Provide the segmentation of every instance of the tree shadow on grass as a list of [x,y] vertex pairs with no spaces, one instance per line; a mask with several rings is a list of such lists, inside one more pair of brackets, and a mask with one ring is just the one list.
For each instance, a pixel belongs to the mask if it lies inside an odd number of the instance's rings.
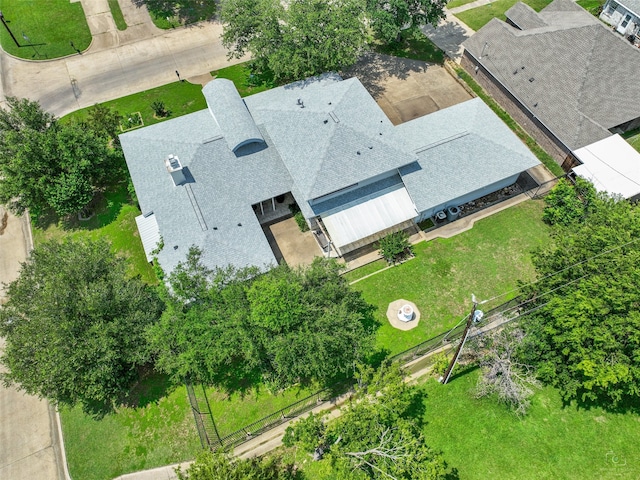
[[37,228],[44,230],[53,225],[59,225],[64,231],[82,230],[89,231],[98,229],[110,224],[115,221],[124,205],[130,202],[127,190],[127,185],[124,183],[109,186],[105,191],[97,193],[94,198],[86,208],[78,214],[74,214],[61,218],[52,211],[49,211],[33,216],[32,220]]
[[150,14],[158,18],[167,18],[171,24],[174,21],[180,25],[187,25],[202,21],[209,21],[216,18],[217,8],[217,2],[210,0],[182,0],[179,2],[172,0],[132,0],[133,4],[138,7],[146,5]]
[[591,392],[578,391],[575,398],[562,398],[562,408],[575,408],[579,410],[585,410],[600,409],[608,413],[623,414],[631,413],[635,415],[640,415],[640,400],[636,397],[624,397],[613,406],[611,399],[602,395],[598,396],[594,399],[588,398],[582,398],[584,393],[593,393]]
[[134,408],[142,408],[150,404],[155,403],[169,394],[177,387],[168,375],[161,373],[155,371],[151,365],[147,365],[138,368],[138,380],[134,383],[125,397],[121,399],[119,403],[124,406]]

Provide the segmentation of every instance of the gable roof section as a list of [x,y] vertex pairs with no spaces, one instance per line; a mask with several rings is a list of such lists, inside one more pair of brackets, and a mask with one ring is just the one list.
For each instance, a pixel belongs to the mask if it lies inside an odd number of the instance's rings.
[[505,17],[514,24],[521,30],[536,28],[547,26],[547,23],[530,7],[523,3],[519,2],[505,12]]
[[263,124],[276,145],[282,160],[304,199],[309,200],[325,195],[415,161],[415,157],[409,154],[397,144],[394,134],[394,127],[357,78],[337,82],[331,77],[314,82],[298,82],[292,85],[260,93],[245,99],[251,113],[259,124]]
[[[637,79],[640,68],[640,51],[612,32],[571,0],[555,0],[537,15],[547,26],[519,30],[494,18],[462,45],[501,83],[510,91],[571,150],[610,136],[609,129],[640,116],[640,83]],[[616,102],[615,108],[611,108],[611,100]],[[614,99],[625,99],[621,103]]]
[[402,179],[418,211],[426,211],[520,173],[540,163],[525,146],[479,97],[448,108],[397,126],[407,147],[415,151],[419,159],[417,163],[399,169]]
[[633,13],[637,16],[640,17],[640,0],[619,0],[621,1],[616,0],[618,4],[622,5],[625,8]]

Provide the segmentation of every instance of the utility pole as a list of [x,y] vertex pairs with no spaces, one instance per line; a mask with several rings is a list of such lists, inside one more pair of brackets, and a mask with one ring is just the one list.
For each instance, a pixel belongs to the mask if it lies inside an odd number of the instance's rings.
[[476,320],[476,317],[481,317],[482,312],[478,310],[476,314],[476,310],[478,303],[474,295],[472,295],[473,306],[471,311],[468,317],[466,325],[462,335],[462,337],[454,356],[443,376],[440,380],[442,384],[446,384],[449,380],[469,334],[470,329],[473,324]]
[[1,10],[0,12],[0,20],[9,33],[11,37],[15,43],[17,47],[21,47],[21,46],[12,32],[9,27]]

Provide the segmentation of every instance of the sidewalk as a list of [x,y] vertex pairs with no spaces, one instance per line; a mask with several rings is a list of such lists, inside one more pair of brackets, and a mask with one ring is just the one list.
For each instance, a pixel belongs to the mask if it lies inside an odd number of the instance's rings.
[[130,0],[119,0],[126,19],[133,24],[123,31],[117,31],[106,0],[81,0],[93,35],[93,42],[87,51],[59,59],[35,62],[14,58],[1,51],[0,97],[13,96],[39,101],[44,109],[58,116],[62,116],[74,110],[176,81],[176,69],[182,77],[188,79],[243,61],[248,58],[227,60],[227,52],[221,44],[222,25],[218,23],[207,22],[169,30],[158,30],[151,22],[148,12],[131,4]]
[[[461,21],[449,10],[445,9],[445,19],[441,20],[436,29],[431,25],[427,25],[422,28],[423,33],[438,47],[446,53],[448,57],[460,64],[463,51],[462,43],[473,35],[476,32]],[[468,4],[457,8],[467,7],[472,4]],[[488,0],[478,0],[481,2]]]

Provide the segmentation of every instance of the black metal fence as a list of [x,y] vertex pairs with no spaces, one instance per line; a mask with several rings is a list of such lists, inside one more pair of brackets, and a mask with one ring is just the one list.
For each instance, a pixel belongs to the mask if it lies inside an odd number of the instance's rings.
[[[204,386],[200,385],[195,386],[187,382],[187,391],[199,436],[203,447],[213,450],[234,448],[271,429],[289,420],[297,417],[311,410],[320,404],[334,397],[339,388],[326,388],[287,406],[233,432],[222,437],[218,433],[208,400]],[[447,345],[453,346],[460,339],[466,323],[462,321],[459,325],[449,331],[433,337],[391,357],[392,362],[405,364],[438,350]],[[482,322],[478,326],[486,325],[491,322],[500,319],[501,325],[518,317],[520,300],[515,298],[486,312]],[[351,385],[346,383],[342,387],[341,391],[346,392]],[[428,365],[428,362],[421,366]]]

